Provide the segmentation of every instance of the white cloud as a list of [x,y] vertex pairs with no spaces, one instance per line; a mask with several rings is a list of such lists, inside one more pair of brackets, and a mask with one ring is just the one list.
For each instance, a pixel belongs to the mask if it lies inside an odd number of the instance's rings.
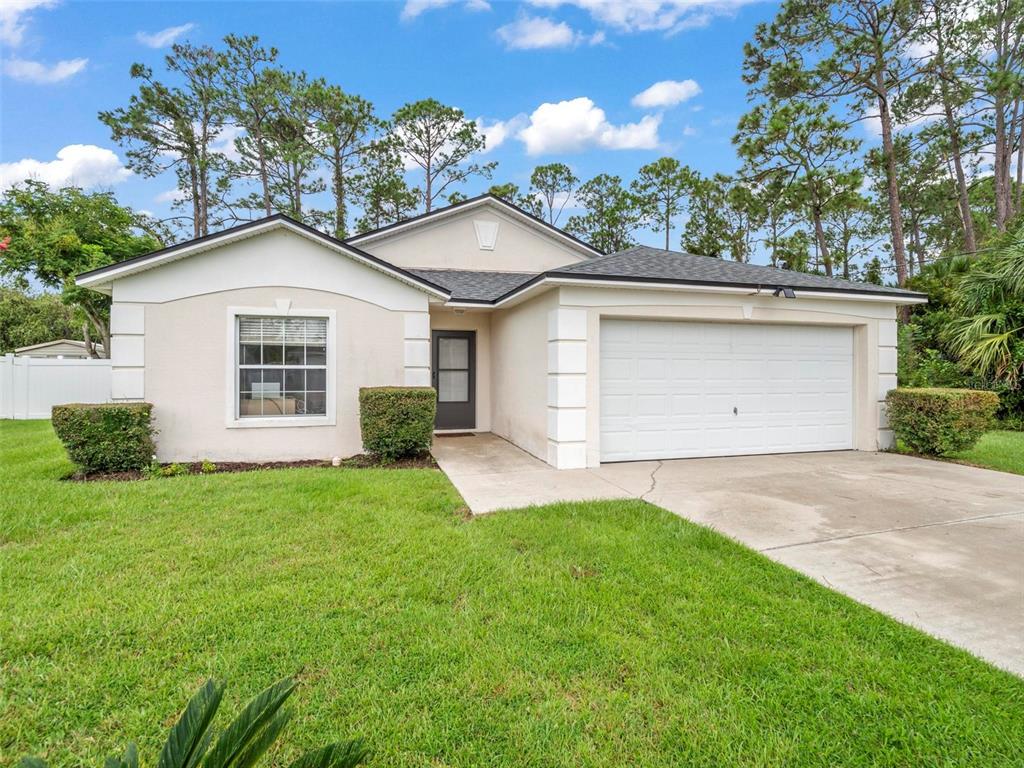
[[[402,10],[400,18],[404,21],[412,20],[427,11],[453,5],[457,0],[407,0]],[[483,11],[492,9],[488,0],[466,0],[461,4],[466,10],[475,11]]]
[[117,155],[111,150],[93,145],[72,144],[64,147],[58,151],[55,160],[44,161],[28,158],[8,163],[0,163],[0,190],[29,179],[39,180],[54,188],[73,185],[85,188],[112,185],[123,181],[131,175],[131,171],[124,167]]
[[477,118],[475,122],[478,130],[484,137],[486,142],[485,149],[479,154],[487,154],[503,144],[507,139],[516,135],[527,123],[526,115],[521,114],[505,121],[497,120],[490,124],[486,123],[484,118]]
[[229,160],[234,161],[238,161],[242,158],[235,145],[235,140],[245,134],[245,130],[239,126],[232,124],[228,124],[223,127],[219,135],[211,144],[211,150],[221,154]]
[[[865,132],[873,138],[880,138],[882,134],[880,115],[877,106],[873,106],[862,114],[862,121]],[[942,115],[938,111],[936,106],[936,111],[918,116],[905,123],[896,123],[894,118],[893,123],[894,130],[898,132],[910,128],[923,126],[941,119]]]
[[554,8],[565,5],[574,6],[586,11],[599,23],[622,32],[659,31],[670,34],[691,28],[705,26],[716,16],[731,15],[740,7],[759,0],[529,0],[532,4],[539,7]]
[[154,33],[137,32],[135,36],[138,42],[148,47],[156,49],[163,48],[173,43],[179,38],[194,29],[196,25],[192,22],[163,29]]
[[38,9],[51,8],[57,4],[57,0],[4,0],[0,5],[0,41],[12,47],[20,45],[23,40],[27,25],[29,12]]
[[598,44],[604,41],[605,35],[600,31],[590,35],[573,30],[566,22],[558,22],[542,17],[521,16],[515,20],[498,28],[495,32],[509,50],[522,50],[571,47],[582,44]]
[[155,202],[160,203],[171,203],[185,199],[185,193],[180,189],[173,189],[167,190],[157,195],[154,199]]
[[703,91],[695,80],[688,79],[683,81],[666,80],[657,82],[634,96],[631,102],[634,106],[647,109],[661,107],[668,107],[676,105],[695,97]]
[[689,137],[696,136],[698,133],[697,129],[691,125],[687,124],[683,129],[683,135]]
[[516,135],[526,146],[527,154],[534,155],[556,152],[580,151],[593,146],[608,149],[653,149],[659,145],[658,131],[661,120],[660,116],[646,116],[636,123],[631,123],[615,126],[608,121],[605,112],[586,96],[570,100],[541,104],[530,116],[528,125]]
[[47,65],[40,62],[15,58],[3,61],[3,70],[6,75],[15,80],[40,84],[50,84],[59,82],[71,77],[83,70],[89,61],[85,58],[80,58],[59,61],[52,65]]

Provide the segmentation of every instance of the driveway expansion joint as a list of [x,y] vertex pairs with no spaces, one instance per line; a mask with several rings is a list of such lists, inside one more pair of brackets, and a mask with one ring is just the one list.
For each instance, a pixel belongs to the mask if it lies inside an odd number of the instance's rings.
[[960,518],[917,525],[888,528],[824,538],[767,547],[759,549],[760,552],[769,552],[846,540],[855,539],[890,533],[895,533],[922,529],[955,525],[1018,516],[1024,513],[1016,511],[964,518]]

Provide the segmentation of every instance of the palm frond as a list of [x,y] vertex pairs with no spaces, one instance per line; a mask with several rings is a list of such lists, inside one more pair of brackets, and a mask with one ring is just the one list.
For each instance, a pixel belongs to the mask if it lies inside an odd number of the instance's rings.
[[204,768],[234,768],[237,758],[247,751],[263,730],[272,720],[295,689],[295,681],[290,678],[285,678],[264,690],[254,698],[221,734],[203,762]]
[[335,743],[319,749],[305,753],[292,763],[289,768],[352,768],[363,763],[370,754],[359,740],[352,741]]
[[178,721],[171,729],[159,757],[158,768],[193,768],[203,756],[212,737],[211,728],[212,722],[223,696],[224,686],[209,679],[192,698]]
[[251,768],[269,748],[274,742],[290,719],[292,715],[287,711],[280,711],[268,722],[264,728],[251,739],[242,752],[238,754],[232,764],[233,768]]

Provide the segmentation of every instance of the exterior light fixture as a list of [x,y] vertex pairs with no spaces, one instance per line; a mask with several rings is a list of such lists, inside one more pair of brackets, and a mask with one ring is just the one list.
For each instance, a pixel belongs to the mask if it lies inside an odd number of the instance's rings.
[[775,297],[783,296],[788,299],[792,299],[796,297],[795,293],[792,288],[781,286],[777,286],[772,295]]

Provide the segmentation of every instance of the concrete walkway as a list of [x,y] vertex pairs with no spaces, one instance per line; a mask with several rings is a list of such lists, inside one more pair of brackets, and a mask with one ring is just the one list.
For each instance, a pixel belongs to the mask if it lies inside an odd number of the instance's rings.
[[693,521],[715,529],[851,597],[968,650],[1004,668],[1024,676],[1024,477],[952,464],[890,454],[843,452],[608,464],[589,470],[558,471],[493,435],[437,439],[434,454],[473,512],[574,500],[642,498]]
[[590,470],[557,470],[501,438],[489,433],[436,437],[432,452],[440,467],[449,477],[474,514],[568,501],[633,498],[634,493],[596,475]]

